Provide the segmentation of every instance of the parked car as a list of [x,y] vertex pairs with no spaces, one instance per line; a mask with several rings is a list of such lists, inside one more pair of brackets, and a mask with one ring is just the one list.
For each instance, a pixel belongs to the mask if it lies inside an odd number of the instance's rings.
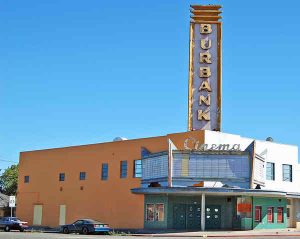
[[19,218],[15,217],[4,217],[0,219],[0,229],[4,229],[4,231],[9,232],[7,231],[14,230],[18,230],[22,232],[28,227],[27,224],[27,222],[21,221]]
[[66,234],[70,233],[72,232],[85,234],[94,233],[100,232],[107,233],[112,230],[109,226],[108,224],[102,223],[98,221],[96,221],[92,219],[80,219],[71,224],[68,224],[61,226],[61,231]]

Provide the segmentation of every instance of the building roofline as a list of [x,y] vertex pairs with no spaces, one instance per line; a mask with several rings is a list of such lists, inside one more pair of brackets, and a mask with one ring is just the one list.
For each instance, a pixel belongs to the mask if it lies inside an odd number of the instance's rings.
[[[129,139],[121,141],[109,141],[96,143],[77,145],[66,146],[60,147],[48,148],[32,150],[21,151],[20,153],[25,153],[42,151],[51,150],[63,149],[81,147],[85,147],[98,145],[111,144],[119,144],[123,143],[136,141],[141,140],[152,139],[156,138],[167,137],[171,135],[183,134],[184,133],[190,133],[187,131],[183,132],[179,132],[162,135],[157,136],[145,137],[141,138]],[[205,130],[196,130],[192,132],[200,132]]]

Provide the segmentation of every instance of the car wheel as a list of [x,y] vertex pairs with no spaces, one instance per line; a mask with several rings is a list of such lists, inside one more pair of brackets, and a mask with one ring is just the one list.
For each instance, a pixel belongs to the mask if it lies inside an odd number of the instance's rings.
[[9,232],[10,231],[10,227],[7,225],[6,227],[5,225],[4,231]]
[[86,235],[90,232],[89,231],[87,227],[83,227],[82,230],[82,234]]
[[24,232],[24,229],[23,228],[18,231],[23,232]]
[[70,233],[69,232],[69,229],[66,227],[63,228],[63,233],[66,234]]

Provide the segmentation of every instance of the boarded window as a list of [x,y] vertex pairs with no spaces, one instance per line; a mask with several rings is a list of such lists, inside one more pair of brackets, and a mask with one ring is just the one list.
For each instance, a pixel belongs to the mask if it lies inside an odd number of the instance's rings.
[[283,219],[283,207],[278,207],[277,210],[277,222],[279,223],[283,223],[284,222]]
[[260,206],[255,206],[255,222],[261,222],[262,218],[261,215],[262,217],[262,207]]
[[274,221],[274,208],[272,207],[268,207],[267,212],[267,219],[268,223],[273,223]]

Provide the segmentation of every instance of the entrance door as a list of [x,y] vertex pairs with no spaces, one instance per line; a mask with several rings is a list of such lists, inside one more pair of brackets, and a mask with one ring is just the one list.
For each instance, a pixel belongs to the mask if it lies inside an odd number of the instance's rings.
[[33,225],[41,225],[42,223],[42,205],[34,205],[34,212],[33,221]]
[[196,204],[176,204],[175,203],[173,213],[174,211],[174,217],[173,227],[176,229],[201,229],[201,206]]
[[173,212],[174,214],[174,219],[173,225],[175,229],[185,229],[186,227],[186,205],[184,204],[176,204],[175,203]]
[[221,227],[221,206],[219,205],[208,205],[207,207],[206,205],[206,210],[205,214],[206,219],[205,220],[205,225],[207,229],[220,229]]
[[201,227],[201,206],[199,205],[190,204],[188,205],[187,206],[187,229],[200,229]]
[[293,212],[292,208],[293,209],[292,205],[287,205],[287,214],[286,212],[287,218],[287,227],[290,228],[294,227],[293,222]]

